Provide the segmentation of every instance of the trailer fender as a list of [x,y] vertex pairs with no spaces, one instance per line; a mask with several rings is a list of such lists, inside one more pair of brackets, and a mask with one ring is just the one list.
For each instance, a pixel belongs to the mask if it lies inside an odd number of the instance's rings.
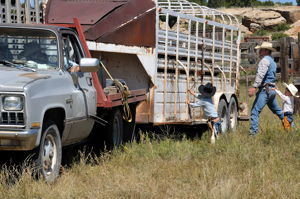
[[228,105],[228,102],[229,104],[231,97],[235,94],[232,92],[219,92],[217,91],[213,97],[213,100],[215,107],[218,107],[219,102],[221,99],[225,99]]

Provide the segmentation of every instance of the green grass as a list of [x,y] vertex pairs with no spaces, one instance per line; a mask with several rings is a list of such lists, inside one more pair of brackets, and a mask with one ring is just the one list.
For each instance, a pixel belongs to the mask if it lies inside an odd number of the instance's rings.
[[[237,131],[221,135],[214,145],[209,144],[206,139],[207,133],[204,133],[202,138],[186,136],[190,133],[185,130],[186,134],[177,132],[176,127],[162,126],[161,133],[154,133],[150,131],[142,132],[140,140],[131,144],[127,143],[124,147],[107,152],[103,152],[100,156],[95,156],[86,149],[82,150],[67,167],[63,165],[61,175],[55,183],[49,185],[42,180],[35,180],[32,176],[32,170],[28,167],[22,173],[16,168],[2,166],[0,174],[0,198],[298,198],[300,194],[300,185],[299,181],[300,175],[300,132],[290,133],[282,132],[279,119],[266,107],[262,112],[260,116],[259,132],[256,138],[248,138],[250,122],[240,122]],[[240,101],[245,101],[245,85],[241,85]],[[295,126],[300,129],[300,117],[295,116]],[[279,89],[283,92],[283,86],[278,82]],[[281,99],[277,98],[280,106],[282,105]],[[251,106],[255,97],[252,97],[250,103]]]

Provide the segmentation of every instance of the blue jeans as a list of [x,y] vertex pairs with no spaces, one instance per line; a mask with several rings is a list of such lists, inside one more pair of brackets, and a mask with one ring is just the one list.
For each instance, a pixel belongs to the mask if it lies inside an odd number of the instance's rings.
[[221,122],[220,118],[218,121],[214,123],[214,124],[216,131],[217,136],[218,134],[218,130],[221,123],[220,120]]
[[267,104],[270,110],[280,118],[281,121],[284,117],[284,115],[281,110],[277,103],[275,90],[269,89],[269,93],[270,92],[268,95],[265,88],[260,88],[256,96],[256,98],[253,104],[253,106],[251,112],[251,122],[250,131],[249,135],[252,136],[256,135],[258,130],[259,119],[259,115],[262,110],[266,104]]

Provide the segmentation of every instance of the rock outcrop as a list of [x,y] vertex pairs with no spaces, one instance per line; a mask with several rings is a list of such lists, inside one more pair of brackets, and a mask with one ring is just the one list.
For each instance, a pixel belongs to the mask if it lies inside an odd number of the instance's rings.
[[261,10],[270,11],[274,11],[280,13],[287,21],[287,23],[293,23],[297,22],[300,18],[300,7],[298,6],[286,6],[282,7],[278,7],[263,9]]
[[300,31],[300,20],[299,20],[290,26],[292,27],[292,28],[286,31],[285,30],[285,34],[287,34],[291,37],[298,38],[298,34]]
[[[300,22],[297,21],[300,20],[300,6],[283,6],[281,7],[256,8],[235,8],[225,9],[221,10],[221,11],[235,15],[237,17],[242,19],[242,25],[248,28],[248,31],[254,32],[255,30],[263,28],[264,29],[270,29],[273,27],[282,23],[287,23],[289,24],[294,23],[291,29],[284,33],[294,36],[295,38],[298,33]],[[243,26],[243,32],[247,32]]]
[[268,29],[270,29],[275,26],[282,23],[286,23],[286,19],[283,17],[282,17],[280,13],[273,11],[263,11],[259,9],[254,9],[254,10],[250,12],[246,12],[242,17],[242,24],[247,27],[252,31],[254,31],[261,28]]

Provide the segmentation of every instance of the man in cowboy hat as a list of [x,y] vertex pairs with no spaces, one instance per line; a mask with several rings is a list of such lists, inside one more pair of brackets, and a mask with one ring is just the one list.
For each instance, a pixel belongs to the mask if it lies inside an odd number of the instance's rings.
[[298,89],[292,84],[287,85],[289,84],[284,83],[283,85],[286,87],[285,92],[285,94],[282,94],[276,86],[276,88],[272,88],[272,90],[275,90],[278,95],[283,99],[282,113],[284,114],[284,119],[282,125],[282,127],[288,131],[290,131],[292,126],[293,127],[294,127],[293,122],[293,107],[294,101],[293,97],[300,97],[297,95]]
[[189,99],[187,102],[192,108],[198,107],[202,107],[203,113],[205,119],[208,119],[208,122],[213,123],[214,126],[216,130],[216,136],[218,136],[218,131],[220,123],[220,120],[216,111],[215,107],[213,103],[212,96],[214,96],[214,95],[216,91],[216,87],[215,87],[210,83],[205,84],[207,85],[200,85],[198,89],[198,90],[200,94],[197,94],[189,89],[188,88],[188,92],[189,92],[197,98],[199,99],[199,101],[195,103],[190,103]]
[[259,54],[262,59],[259,63],[256,70],[256,75],[254,83],[247,93],[252,98],[257,88],[258,90],[251,112],[250,136],[255,136],[258,130],[259,116],[260,113],[266,104],[267,104],[271,111],[279,117],[282,122],[284,116],[280,108],[277,103],[275,90],[269,89],[270,88],[275,88],[276,72],[277,65],[271,57],[271,52],[276,52],[276,49],[272,48],[272,43],[267,42],[263,42],[261,46],[256,46],[255,49],[259,49]]

